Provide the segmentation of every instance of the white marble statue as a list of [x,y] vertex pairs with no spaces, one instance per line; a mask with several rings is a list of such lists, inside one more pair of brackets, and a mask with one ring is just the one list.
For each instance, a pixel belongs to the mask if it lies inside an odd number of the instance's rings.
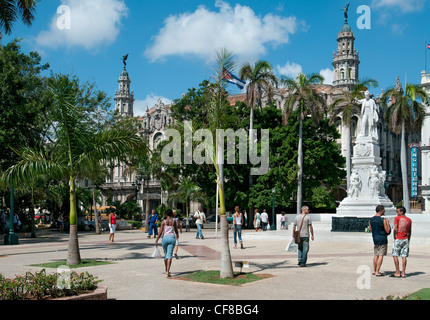
[[387,172],[382,170],[382,167],[380,167],[379,170],[379,180],[380,196],[386,196],[385,189],[386,173]]
[[361,128],[360,137],[365,137],[369,136],[378,139],[377,127],[377,123],[379,119],[376,102],[370,96],[369,91],[365,91],[365,99],[357,100],[358,103],[361,103],[362,106],[361,111]]
[[349,197],[354,198],[358,198],[360,193],[361,187],[361,180],[357,169],[353,169],[351,173],[350,180],[350,187],[348,191],[349,191]]
[[374,165],[370,174],[369,181],[369,187],[371,195],[373,198],[377,198],[379,196],[380,190],[380,180],[379,171],[377,167],[375,166]]

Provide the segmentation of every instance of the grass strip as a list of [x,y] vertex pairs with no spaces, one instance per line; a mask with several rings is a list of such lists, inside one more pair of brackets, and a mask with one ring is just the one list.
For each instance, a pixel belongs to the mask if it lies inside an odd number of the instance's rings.
[[67,261],[66,260],[62,260],[60,261],[50,262],[46,263],[38,264],[31,265],[31,266],[47,268],[55,268],[55,269],[61,266],[66,266],[70,268],[77,268],[90,267],[104,265],[111,264],[113,263],[109,261],[89,260],[82,260],[80,264],[76,265],[67,265]]
[[220,278],[220,270],[211,270],[209,271],[199,271],[180,277],[176,277],[173,279],[179,279],[192,281],[206,283],[225,285],[239,286],[244,284],[253,282],[267,278],[273,275],[264,274],[242,273],[235,273],[233,278]]

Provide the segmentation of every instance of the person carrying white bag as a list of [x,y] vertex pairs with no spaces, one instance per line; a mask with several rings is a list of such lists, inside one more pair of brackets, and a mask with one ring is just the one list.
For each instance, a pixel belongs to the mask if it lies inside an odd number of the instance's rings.
[[172,262],[173,252],[175,245],[176,241],[179,237],[179,233],[178,230],[177,225],[173,219],[173,212],[170,208],[166,212],[167,218],[162,221],[159,234],[158,233],[155,244],[157,248],[159,239],[162,235],[162,243],[164,254],[164,259],[166,276],[171,278],[170,269]]

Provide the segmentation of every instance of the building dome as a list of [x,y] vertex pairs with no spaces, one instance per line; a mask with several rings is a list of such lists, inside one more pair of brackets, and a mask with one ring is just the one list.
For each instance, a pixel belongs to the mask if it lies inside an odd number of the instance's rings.
[[121,73],[120,77],[129,77],[129,75],[125,68],[124,68]]
[[345,23],[342,27],[340,32],[342,33],[347,32],[352,32],[352,30],[350,26],[345,22]]

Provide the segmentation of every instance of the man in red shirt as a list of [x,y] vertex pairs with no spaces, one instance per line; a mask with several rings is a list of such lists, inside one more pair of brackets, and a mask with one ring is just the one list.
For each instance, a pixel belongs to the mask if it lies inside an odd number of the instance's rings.
[[[412,220],[405,216],[406,210],[404,207],[398,207],[396,211],[397,215],[394,222],[394,231],[393,233],[394,237],[394,241],[392,253],[396,270],[396,272],[390,276],[399,278],[402,277],[406,277],[405,273],[407,261],[407,258],[409,254],[409,246],[411,235]],[[403,258],[402,259],[402,263],[403,267],[401,274],[399,267],[399,257]]]

